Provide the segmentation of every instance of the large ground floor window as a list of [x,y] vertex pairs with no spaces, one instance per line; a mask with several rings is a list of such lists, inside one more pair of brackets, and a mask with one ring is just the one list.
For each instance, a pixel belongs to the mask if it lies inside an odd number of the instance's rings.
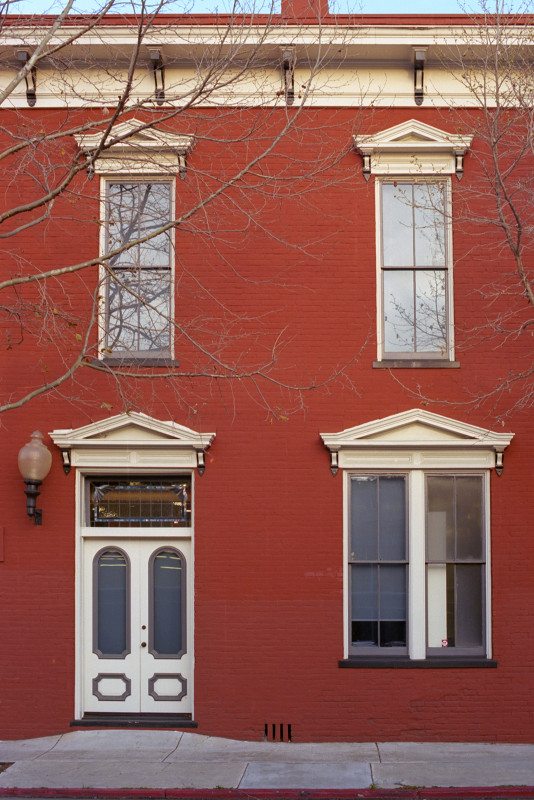
[[486,655],[488,602],[487,597],[488,539],[487,530],[488,516],[485,499],[487,477],[486,473],[459,473],[413,470],[401,474],[383,472],[349,475],[349,648],[353,655],[407,655],[418,658],[436,655]]

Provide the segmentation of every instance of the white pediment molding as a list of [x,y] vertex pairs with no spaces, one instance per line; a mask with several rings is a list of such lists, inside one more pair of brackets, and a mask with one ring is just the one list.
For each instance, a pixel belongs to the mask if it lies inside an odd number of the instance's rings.
[[420,409],[416,408],[366,423],[339,432],[320,434],[323,443],[331,451],[332,471],[337,467],[348,468],[438,468],[451,469],[496,467],[499,472],[502,467],[502,454],[513,438],[514,433],[496,432]]
[[472,136],[459,135],[450,133],[415,119],[413,119],[371,135],[357,135],[353,137],[355,149],[361,154],[363,161],[363,173],[367,179],[370,174],[385,175],[411,175],[456,174],[461,177],[463,170],[463,158],[471,144]]
[[[178,172],[184,178],[186,170],[186,157],[193,145],[194,139],[193,135],[177,134],[154,127],[146,128],[146,123],[136,118],[113,126],[106,140],[105,148],[99,153],[94,162],[94,171],[100,174],[116,175],[139,174],[153,174],[160,175]],[[81,134],[74,136],[80,149],[84,154],[89,155],[97,151],[101,144],[103,132]]]
[[130,468],[165,469],[171,468],[204,468],[203,454],[213,441],[216,433],[202,433],[171,421],[161,421],[138,411],[121,414],[74,429],[57,429],[50,433],[52,440],[62,451],[65,464],[68,452],[68,463],[75,467]]

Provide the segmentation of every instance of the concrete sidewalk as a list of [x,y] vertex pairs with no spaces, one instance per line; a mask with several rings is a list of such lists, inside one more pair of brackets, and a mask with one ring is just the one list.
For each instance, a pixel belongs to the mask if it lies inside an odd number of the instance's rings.
[[[244,742],[173,731],[149,730],[85,730],[38,739],[0,742],[0,762],[11,764],[0,775],[0,796],[41,794],[50,796],[56,788],[59,794],[87,795],[86,789],[103,790],[103,794],[128,795],[128,789],[142,789],[146,795],[171,796],[167,790],[230,789],[243,796],[266,790],[272,796],[282,797],[278,790],[332,791],[376,789],[387,790],[387,796],[394,796],[390,790],[411,789],[401,793],[403,797],[415,794],[418,787],[526,787],[530,788],[480,792],[478,796],[534,797],[534,745],[457,743],[337,743],[311,744]],[[443,797],[446,791],[432,793]]]

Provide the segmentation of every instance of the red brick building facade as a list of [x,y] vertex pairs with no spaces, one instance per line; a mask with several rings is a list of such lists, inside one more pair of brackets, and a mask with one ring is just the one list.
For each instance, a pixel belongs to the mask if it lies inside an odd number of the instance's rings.
[[[291,18],[234,23],[241,38],[208,88],[193,84],[192,67],[205,52],[215,73],[215,20],[159,19],[152,25],[138,57],[135,88],[115,120],[116,84],[127,69],[136,21],[113,18],[63,48],[64,66],[51,55],[37,63],[34,106],[28,104],[32,72],[5,98],[0,117],[3,166],[0,170],[4,238],[2,261],[2,502],[0,739],[40,736],[68,730],[70,725],[196,728],[199,733],[237,738],[306,741],[531,741],[533,676],[531,534],[532,418],[524,375],[530,367],[532,310],[496,210],[493,163],[485,125],[496,104],[476,104],[443,55],[469,26],[464,18],[333,19]],[[41,430],[53,464],[40,489],[41,527],[28,519],[16,455],[35,429]],[[13,19],[0,41],[4,87],[33,52],[51,20],[32,30]],[[516,129],[505,147],[522,213],[528,221],[529,155],[512,162],[521,147]],[[529,272],[528,224],[521,252]]]

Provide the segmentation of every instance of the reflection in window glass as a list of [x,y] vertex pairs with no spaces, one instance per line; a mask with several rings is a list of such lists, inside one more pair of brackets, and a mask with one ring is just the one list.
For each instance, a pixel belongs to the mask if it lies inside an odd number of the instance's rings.
[[115,656],[125,654],[127,650],[127,589],[129,577],[127,559],[121,551],[109,549],[99,555],[96,567],[96,602],[95,649],[105,656]]
[[385,182],[381,185],[382,199],[382,273],[384,353],[402,353],[435,354],[442,357],[447,355],[447,278],[445,182]]
[[[147,354],[165,355],[170,353],[171,321],[171,233],[167,231],[134,245],[109,258],[108,263],[113,272],[107,280],[106,339],[104,351],[106,355]],[[107,253],[112,252],[150,235],[171,220],[171,183],[110,183],[107,187]]]
[[353,476],[351,480],[351,535],[350,544],[351,600],[351,625],[350,629],[352,648],[406,647],[406,498],[405,478],[401,476]]
[[482,476],[427,476],[427,591],[428,647],[482,648],[483,643],[483,614],[484,570],[482,496],[483,486]]
[[121,526],[132,527],[191,527],[191,480],[189,476],[181,476],[177,478],[94,478],[89,481],[90,503],[90,526],[95,527]]

